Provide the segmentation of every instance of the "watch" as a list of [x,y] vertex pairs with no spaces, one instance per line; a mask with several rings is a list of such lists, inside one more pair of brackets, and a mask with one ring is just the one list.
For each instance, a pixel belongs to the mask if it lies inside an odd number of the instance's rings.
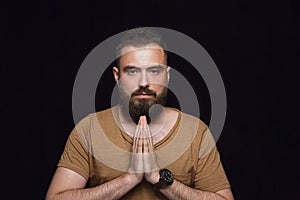
[[173,175],[171,171],[167,169],[162,169],[159,171],[160,177],[159,182],[156,183],[152,186],[156,189],[162,189],[172,184],[174,180],[174,179]]

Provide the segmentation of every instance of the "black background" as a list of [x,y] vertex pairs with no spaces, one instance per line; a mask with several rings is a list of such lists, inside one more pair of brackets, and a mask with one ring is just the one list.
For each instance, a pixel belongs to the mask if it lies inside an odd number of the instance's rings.
[[[214,0],[191,3],[187,1],[173,1],[168,2],[155,0],[143,1],[97,1],[93,0],[75,1],[43,0],[45,1],[3,1],[0,8],[1,20],[1,110],[2,118],[1,122],[3,139],[1,145],[2,174],[1,182],[5,184],[4,192],[12,199],[43,199],[68,135],[74,126],[72,115],[72,89],[76,74],[82,62],[91,50],[105,39],[124,30],[140,26],[153,26],[169,28],[183,33],[193,38],[205,48],[219,68],[226,88],[228,103],[226,123],[218,144],[224,167],[226,171],[236,199],[294,199],[298,196],[299,174],[299,158],[297,149],[299,138],[298,90],[299,46],[299,1],[295,0],[267,1],[251,0],[218,1]],[[202,119],[209,124],[209,101],[205,100],[201,103]],[[113,86],[112,76],[108,76],[99,91],[108,94]],[[199,76],[186,75],[195,84]],[[102,110],[109,104],[104,99],[104,104],[97,102]]]

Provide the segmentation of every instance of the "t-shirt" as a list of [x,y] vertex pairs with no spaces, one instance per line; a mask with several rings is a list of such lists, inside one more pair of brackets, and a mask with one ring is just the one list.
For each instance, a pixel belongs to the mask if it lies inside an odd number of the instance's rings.
[[[87,181],[87,187],[93,187],[104,183],[123,175],[128,169],[130,162],[133,139],[123,129],[119,121],[117,107],[114,107],[109,109],[91,114],[86,117],[78,123],[69,136],[63,153],[59,161],[58,166],[67,168],[83,176]],[[230,186],[221,163],[219,154],[212,136],[207,126],[199,119],[191,115],[186,114],[174,109],[179,114],[176,123],[165,137],[154,145],[157,162],[160,168],[168,168],[173,174],[175,179],[188,186],[196,189],[213,192],[231,187]],[[160,192],[154,189],[152,185],[144,180],[120,199],[167,199]]]

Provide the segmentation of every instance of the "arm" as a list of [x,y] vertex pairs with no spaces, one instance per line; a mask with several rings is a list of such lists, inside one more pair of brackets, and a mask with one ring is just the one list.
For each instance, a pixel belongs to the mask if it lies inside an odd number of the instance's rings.
[[170,186],[166,188],[159,190],[169,199],[179,199],[181,200],[186,199],[190,199],[213,200],[232,200],[234,199],[232,193],[230,189],[227,189],[221,190],[215,193],[200,190],[191,188],[183,184],[176,180],[174,180],[173,184]]
[[[140,154],[141,152],[141,141],[136,141],[133,147],[133,152],[131,163],[128,170],[130,172],[121,176],[110,181],[95,187],[91,188],[85,188],[87,181],[83,176],[72,170],[68,169],[64,167],[58,167],[54,175],[46,195],[46,200],[54,200],[58,199],[60,200],[69,199],[74,200],[79,199],[83,199],[87,200],[92,199],[117,199],[121,197],[141,182],[143,178],[143,174],[140,168],[143,168],[142,157]],[[81,141],[75,133],[74,133],[67,143],[66,148],[70,151],[71,148],[74,154],[75,151],[77,153],[75,155],[65,152],[66,161],[74,158],[78,159],[79,158],[84,161],[87,160],[87,154],[80,142]],[[83,164],[77,167],[80,168],[88,168],[87,162],[82,162]],[[140,131],[139,126],[137,126],[136,135],[139,135]]]
[[[232,195],[231,189],[228,188],[223,190],[217,191],[216,193],[212,192],[204,191],[197,189],[192,188],[185,185],[175,179],[172,185],[168,186],[165,188],[160,190],[161,193],[165,195],[168,199],[179,200],[193,199],[210,200],[234,200],[233,193]],[[147,181],[153,184],[157,183],[159,180],[159,173],[157,172],[152,172],[150,175],[149,173],[147,178],[146,176]]]
[[46,200],[53,200],[60,199],[58,200],[70,199],[74,200],[79,199],[91,200],[94,199],[118,199],[129,191],[134,187],[140,182],[139,178],[136,175],[127,173],[104,184],[91,188],[84,188],[87,182],[82,176],[71,170],[62,167],[58,167],[55,173],[52,181],[49,188],[46,196]]
[[[210,200],[233,200],[234,198],[230,188],[225,189],[215,192],[210,192],[192,188],[185,185],[175,179],[172,185],[168,186],[165,188],[160,190],[161,193],[165,195],[168,199],[177,200],[193,199]],[[145,172],[145,177],[148,182],[152,184],[158,183],[160,177],[154,151],[153,142],[151,137],[150,130],[146,127],[146,136],[149,138],[143,142],[145,152],[144,157],[144,167],[146,167]],[[145,126],[148,127],[148,125]]]

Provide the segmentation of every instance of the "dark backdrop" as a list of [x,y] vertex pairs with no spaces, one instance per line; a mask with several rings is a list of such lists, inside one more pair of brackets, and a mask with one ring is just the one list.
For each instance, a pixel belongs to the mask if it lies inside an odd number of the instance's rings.
[[[93,48],[107,38],[124,30],[140,26],[153,26],[169,28],[179,31],[193,38],[205,48],[217,65],[223,78],[227,93],[228,103],[226,123],[218,144],[224,166],[231,184],[235,198],[241,200],[264,199],[294,199],[298,196],[299,174],[299,164],[297,147],[299,139],[298,89],[299,45],[299,1],[295,0],[268,1],[264,0],[203,1],[196,3],[175,0],[168,2],[155,0],[143,1],[71,1],[45,0],[36,2],[30,1],[3,1],[0,8],[1,22],[1,122],[3,139],[1,144],[2,154],[2,183],[6,186],[4,191],[12,199],[43,199],[68,135],[74,126],[72,115],[72,89],[76,74],[83,60]],[[109,94],[113,84],[113,77],[102,78],[106,81],[98,84],[100,93]],[[201,100],[201,118],[208,123],[210,113],[209,100]],[[188,72],[186,75],[200,94],[206,90],[197,86],[198,77]],[[109,106],[109,100],[104,99],[102,104],[97,101],[98,109],[103,109]]]

